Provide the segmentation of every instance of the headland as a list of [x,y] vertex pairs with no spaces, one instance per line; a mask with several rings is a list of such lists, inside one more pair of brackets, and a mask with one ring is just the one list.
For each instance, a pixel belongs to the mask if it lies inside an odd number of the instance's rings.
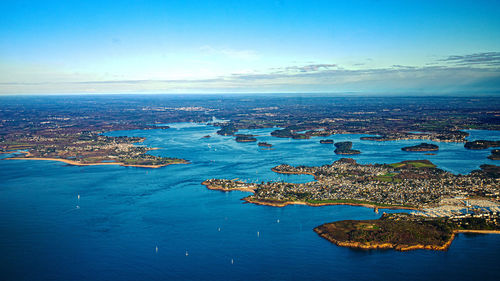
[[[321,236],[339,246],[363,249],[393,249],[404,251],[417,249],[446,250],[450,245],[456,233],[462,232],[477,233],[500,233],[500,204],[496,197],[499,191],[500,167],[492,165],[482,165],[480,170],[474,171],[467,175],[455,175],[440,169],[428,160],[412,160],[389,164],[374,164],[366,165],[358,164],[354,159],[342,158],[329,165],[317,167],[281,165],[272,168],[273,172],[285,174],[305,174],[314,176],[315,181],[298,184],[282,182],[250,183],[234,180],[209,179],[202,183],[210,189],[227,191],[238,190],[253,193],[242,200],[248,203],[277,207],[284,207],[292,204],[313,206],[346,205],[373,208],[377,213],[379,209],[401,209],[414,210],[413,214],[384,214],[379,220],[367,221],[344,221],[325,224],[313,229]],[[468,198],[475,198],[473,204],[477,207],[470,209]],[[467,214],[461,213],[464,209],[468,210]]]
[[127,167],[151,168],[159,168],[175,164],[189,164],[188,160],[178,159],[178,161],[173,161],[169,163],[158,164],[154,165],[148,164],[129,164],[121,162],[97,162],[89,163],[76,161],[74,160],[58,158],[50,158],[34,157],[30,157],[32,156],[29,152],[19,151],[21,153],[25,154],[25,157],[13,157],[2,159],[5,160],[36,160],[55,161],[62,162],[70,165],[79,166],[90,166],[113,165],[117,165]]
[[400,251],[406,251],[420,249],[444,251],[448,249],[457,233],[465,233],[500,234],[500,227],[498,214],[458,216],[443,218],[429,218],[400,213],[392,214],[386,214],[384,213],[381,218],[374,220],[363,220],[357,221],[349,220],[323,224],[313,229],[318,235],[339,246],[362,249],[394,249]]

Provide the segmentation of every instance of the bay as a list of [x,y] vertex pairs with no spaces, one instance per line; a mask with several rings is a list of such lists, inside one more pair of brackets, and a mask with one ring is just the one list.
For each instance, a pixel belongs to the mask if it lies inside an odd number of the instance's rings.
[[[163,280],[167,279],[202,280],[295,280],[302,279],[335,280],[355,279],[360,280],[414,280],[471,279],[494,280],[500,248],[500,235],[458,235],[448,252],[439,252],[420,250],[403,253],[391,250],[377,251],[361,251],[338,247],[319,237],[311,229],[325,222],[348,219],[374,219],[380,216],[368,208],[348,206],[311,207],[298,205],[281,208],[244,204],[240,199],[249,194],[237,191],[227,193],[208,190],[199,183],[208,178],[238,179],[248,181],[277,181],[304,182],[313,180],[312,176],[280,175],[271,171],[272,167],[284,163],[292,165],[325,165],[342,157],[333,153],[334,146],[319,143],[320,137],[303,140],[280,139],[269,136],[273,129],[243,130],[239,132],[257,135],[258,140],[273,144],[273,149],[261,149],[254,143],[236,143],[234,138],[216,135],[216,128],[202,124],[176,123],[166,130],[139,130],[108,132],[110,136],[133,136],[146,137],[144,145],[161,148],[150,152],[155,155],[183,158],[192,162],[187,165],[173,165],[157,169],[111,166],[73,166],[51,161],[0,161],[0,271],[4,280]],[[487,159],[490,150],[472,151],[457,143],[437,143],[441,149],[434,155],[401,151],[401,147],[418,144],[423,141],[372,142],[359,140],[360,135],[336,135],[329,138],[339,141],[353,141],[353,148],[363,152],[351,157],[362,163],[390,163],[414,159],[427,159],[452,173],[468,173],[485,163],[493,165],[497,162]],[[471,130],[469,139],[499,139],[499,132]]]

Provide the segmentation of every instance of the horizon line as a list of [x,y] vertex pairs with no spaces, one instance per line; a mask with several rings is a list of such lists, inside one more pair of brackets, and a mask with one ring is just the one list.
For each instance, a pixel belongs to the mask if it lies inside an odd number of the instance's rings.
[[0,94],[0,97],[22,96],[26,97],[31,96],[90,96],[125,95],[129,96],[138,95],[145,95],[152,96],[156,95],[161,96],[180,96],[184,95],[189,96],[213,96],[222,95],[226,96],[249,95],[288,95],[321,96],[355,97],[382,97],[386,96],[395,97],[500,97],[500,91],[496,92],[456,92],[452,93],[434,92],[410,92],[406,93],[402,92],[367,92],[363,91],[357,92],[321,92],[316,92],[85,92],[63,93],[4,93]]

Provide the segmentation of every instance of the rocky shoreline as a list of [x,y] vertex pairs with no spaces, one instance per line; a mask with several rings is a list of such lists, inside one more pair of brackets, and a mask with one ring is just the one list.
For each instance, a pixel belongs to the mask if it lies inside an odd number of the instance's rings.
[[383,214],[379,219],[373,220],[344,220],[323,224],[313,229],[317,234],[338,246],[361,249],[393,249],[399,251],[407,251],[419,249],[444,251],[447,250],[458,233],[500,234],[500,226],[497,222],[499,215],[493,212],[488,214],[480,213],[474,213],[462,216],[460,215],[448,217],[431,218],[427,217],[402,213]]
[[421,249],[426,250],[444,251],[448,250],[452,243],[458,233],[485,234],[500,234],[500,230],[454,230],[452,233],[450,238],[442,245],[422,244],[411,245],[405,244],[384,243],[370,242],[360,243],[362,242],[346,241],[340,241],[335,239],[317,227],[313,229],[318,235],[333,243],[338,246],[359,249],[368,250],[389,249],[393,249],[401,252]]

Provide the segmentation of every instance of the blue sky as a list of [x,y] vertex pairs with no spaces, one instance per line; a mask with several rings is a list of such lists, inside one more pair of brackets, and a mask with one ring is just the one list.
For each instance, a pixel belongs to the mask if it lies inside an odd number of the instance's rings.
[[378,93],[451,93],[456,92],[499,93],[500,87],[500,2],[493,1],[243,1],[21,1],[0,1],[0,93],[77,93],[84,92],[111,93],[134,92],[171,93],[254,92],[355,92]]

